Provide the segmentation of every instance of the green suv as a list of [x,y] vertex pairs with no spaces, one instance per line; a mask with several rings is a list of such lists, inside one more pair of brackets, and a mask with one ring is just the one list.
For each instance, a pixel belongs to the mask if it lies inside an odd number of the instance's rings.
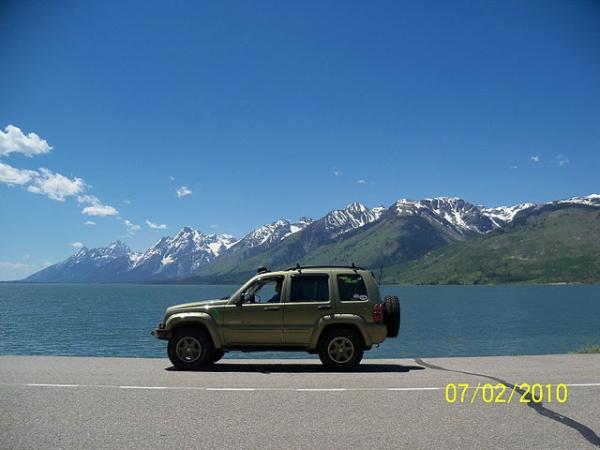
[[164,319],[152,333],[159,339],[168,340],[168,356],[175,367],[184,370],[196,370],[220,360],[226,352],[234,350],[249,351],[306,351],[312,354],[317,353],[325,367],[335,370],[347,370],[357,367],[363,356],[363,352],[384,341],[385,337],[397,337],[401,320],[399,298],[392,296],[381,298],[377,282],[371,271],[353,266],[322,266],[298,267],[272,272],[263,268],[228,298],[183,304],[170,307],[166,310]]

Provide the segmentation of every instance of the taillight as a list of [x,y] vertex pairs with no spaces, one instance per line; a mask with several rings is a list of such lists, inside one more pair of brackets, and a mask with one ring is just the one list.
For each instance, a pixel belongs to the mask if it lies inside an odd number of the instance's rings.
[[373,310],[373,323],[379,324],[382,323],[383,319],[383,305],[379,303],[378,303],[374,305]]

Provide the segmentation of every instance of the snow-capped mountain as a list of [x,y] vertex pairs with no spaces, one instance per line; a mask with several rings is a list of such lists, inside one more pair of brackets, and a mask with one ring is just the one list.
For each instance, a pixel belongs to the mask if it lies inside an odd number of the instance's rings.
[[344,209],[331,211],[326,216],[319,220],[323,225],[330,238],[336,237],[354,229],[359,228],[369,223],[377,220],[385,210],[385,207],[378,207],[371,209],[358,202],[354,202],[347,205]]
[[163,237],[145,252],[136,258],[131,270],[131,277],[137,279],[155,279],[178,278],[190,276],[199,268],[210,263],[218,256],[236,243],[237,239],[227,234],[205,234],[189,227],[185,227],[173,237]]
[[90,249],[82,248],[65,260],[35,273],[25,280],[35,282],[104,282],[147,281],[186,278],[191,276],[208,277],[220,276],[230,281],[238,279],[228,275],[237,273],[246,276],[259,266],[284,267],[297,262],[347,264],[353,260],[378,267],[382,265],[404,263],[451,242],[461,241],[502,228],[523,225],[534,215],[565,208],[600,208],[600,194],[593,194],[541,204],[525,203],[513,206],[487,207],[474,205],[456,197],[441,197],[418,200],[400,199],[388,208],[380,206],[369,208],[359,202],[351,203],[342,209],[334,210],[317,220],[304,217],[295,222],[283,219],[261,226],[239,239],[227,234],[206,234],[186,226],[173,237],[163,237],[145,252],[133,253],[125,243],[117,240],[106,247]]
[[83,260],[88,260],[93,261],[98,265],[104,265],[114,259],[130,254],[131,250],[127,244],[119,240],[118,240],[111,243],[109,246],[105,247],[90,249],[83,247],[76,252],[70,259],[73,258],[73,262],[79,262]]
[[405,199],[398,200],[391,208],[397,215],[418,215],[426,218],[431,222],[435,222],[464,236],[472,234],[482,234],[508,225],[514,221],[517,216],[545,207],[552,206],[558,207],[584,205],[582,206],[600,207],[600,194],[592,194],[587,196],[577,197],[539,204],[531,203],[526,203],[509,206],[487,207],[474,205],[456,197],[440,197],[416,201]]
[[70,257],[63,261],[54,265],[47,267],[27,278],[26,281],[39,282],[49,281],[54,282],[78,282],[111,281],[130,270],[131,268],[131,257],[135,255],[126,244],[121,241],[116,241],[105,247],[90,249],[83,247]]
[[249,234],[222,256],[218,258],[212,263],[200,269],[196,276],[203,278],[208,278],[229,281],[228,274],[234,272],[250,273],[258,267],[263,266],[274,268],[287,266],[291,262],[295,263],[302,260],[307,254],[323,246],[332,244],[347,237],[354,231],[359,230],[369,224],[377,221],[385,211],[385,207],[368,208],[362,204],[357,202],[348,204],[344,209],[331,211],[323,217],[315,221],[303,217],[293,225],[284,220],[279,220],[259,228]]
[[480,207],[481,213],[491,220],[496,228],[500,228],[513,221],[516,216],[521,212],[535,208],[537,204],[531,203],[522,204],[511,206],[502,206],[491,208]]
[[280,241],[295,233],[302,230],[308,225],[312,223],[313,219],[305,217],[301,217],[297,222],[293,223],[285,219],[280,219],[268,224],[262,226],[250,232],[231,247],[236,250],[242,248],[253,248],[270,245]]
[[600,206],[600,194],[591,194],[587,196],[583,196],[573,197],[568,199],[560,200],[556,202],[550,202],[553,204],[562,204],[560,205],[569,204],[573,205],[596,206]]
[[437,197],[416,201],[405,199],[400,199],[390,208],[392,212],[399,216],[419,216],[425,218],[431,223],[441,225],[457,235],[462,236],[485,233],[498,227],[499,225],[483,212],[481,208],[456,197]]
[[305,229],[314,222],[312,218],[302,217],[298,221],[292,222],[286,219],[280,219],[268,224],[261,226],[245,235],[244,237],[232,245],[210,264],[200,269],[201,272],[206,272],[217,273],[223,268],[233,267],[254,256],[263,254],[273,248],[288,240],[290,237],[295,236]]

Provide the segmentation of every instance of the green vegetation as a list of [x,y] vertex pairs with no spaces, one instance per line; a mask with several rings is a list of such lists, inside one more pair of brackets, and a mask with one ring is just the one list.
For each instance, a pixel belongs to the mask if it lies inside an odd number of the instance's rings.
[[590,345],[576,350],[572,353],[581,354],[596,354],[600,353],[600,345],[596,344],[592,345]]
[[526,222],[505,230],[474,238],[465,242],[454,243],[434,251],[415,261],[405,264],[391,266],[384,270],[383,282],[410,284],[495,284],[520,283],[600,283],[600,212],[590,209],[568,208],[541,212],[528,218]]

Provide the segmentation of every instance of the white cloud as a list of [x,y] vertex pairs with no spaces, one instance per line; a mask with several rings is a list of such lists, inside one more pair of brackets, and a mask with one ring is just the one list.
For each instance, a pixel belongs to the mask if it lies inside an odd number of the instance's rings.
[[85,207],[81,212],[86,215],[95,216],[114,216],[118,215],[118,211],[113,207],[109,205],[97,204],[93,204],[95,205]]
[[78,195],[83,192],[87,187],[84,181],[79,178],[75,178],[71,179],[61,174],[53,172],[45,168],[40,168],[40,175],[34,178],[33,184],[28,186],[27,191],[34,193],[44,195],[51,199],[58,201],[64,201],[66,197]]
[[513,170],[518,169],[518,166],[516,165],[512,165],[514,166],[510,166],[510,170],[511,168]]
[[86,194],[84,195],[78,195],[76,200],[80,203],[85,203],[94,205],[100,203],[100,200],[95,196]]
[[26,135],[19,128],[12,125],[7,125],[4,132],[0,130],[0,156],[5,156],[11,153],[21,153],[31,158],[33,155],[49,153],[52,148],[47,142],[46,140],[42,139],[35,133],[30,133]]
[[95,222],[91,221],[87,220],[89,221],[86,221],[82,224],[90,226],[95,226],[96,224]]
[[541,161],[541,157],[539,155],[535,155],[530,157],[531,161],[533,161],[535,163],[539,163]]
[[560,167],[564,166],[570,163],[570,161],[568,157],[564,155],[560,154],[558,155],[556,155],[554,159],[555,164]]
[[363,179],[359,179],[355,182],[358,184],[365,184],[366,182],[367,181]]
[[154,229],[166,229],[168,225],[164,224],[158,224],[154,223],[149,220],[146,219],[145,222],[149,228]]
[[130,234],[134,234],[133,233],[140,230],[141,228],[141,226],[137,224],[135,224],[130,221],[126,219],[125,218],[124,222],[126,226],[127,230]]
[[113,216],[118,215],[118,210],[110,205],[103,205],[100,201],[96,196],[86,194],[84,195],[78,195],[76,200],[80,203],[85,203],[91,205],[86,207],[82,211],[83,214],[93,216]]
[[333,170],[333,174],[336,176],[340,176],[342,173],[342,171],[335,168]]
[[[97,197],[85,193],[89,187],[83,179],[77,177],[71,178],[42,167],[38,171],[30,170],[22,170],[0,162],[0,182],[12,185],[25,186],[28,192],[46,196],[52,200],[64,202],[68,197],[76,197],[78,202],[89,205],[82,210],[83,214],[95,216],[113,216],[118,215],[118,211],[110,205],[103,205]],[[12,125],[8,125],[3,133],[0,129],[0,156],[5,156],[11,153],[20,153],[29,157],[39,154],[48,153],[52,148],[47,142],[34,133],[25,134],[18,128]],[[93,224],[89,221],[84,224]]]
[[69,244],[72,247],[78,250],[84,247],[84,244],[81,242],[76,241],[78,242],[73,242]]
[[175,181],[175,177],[171,175],[168,177],[170,179],[168,180]]
[[29,170],[22,170],[0,162],[0,182],[2,182],[11,185],[23,185],[29,183],[35,176],[39,175],[38,172]]
[[131,201],[127,199],[124,199],[122,202],[127,205],[130,205],[131,203]]
[[29,267],[29,265],[24,263],[19,262],[1,261],[0,262],[0,268],[5,269],[17,269],[22,268]]
[[177,189],[176,193],[178,198],[181,198],[185,196],[193,194],[192,193],[192,192],[189,188],[185,186],[181,186],[181,187]]

